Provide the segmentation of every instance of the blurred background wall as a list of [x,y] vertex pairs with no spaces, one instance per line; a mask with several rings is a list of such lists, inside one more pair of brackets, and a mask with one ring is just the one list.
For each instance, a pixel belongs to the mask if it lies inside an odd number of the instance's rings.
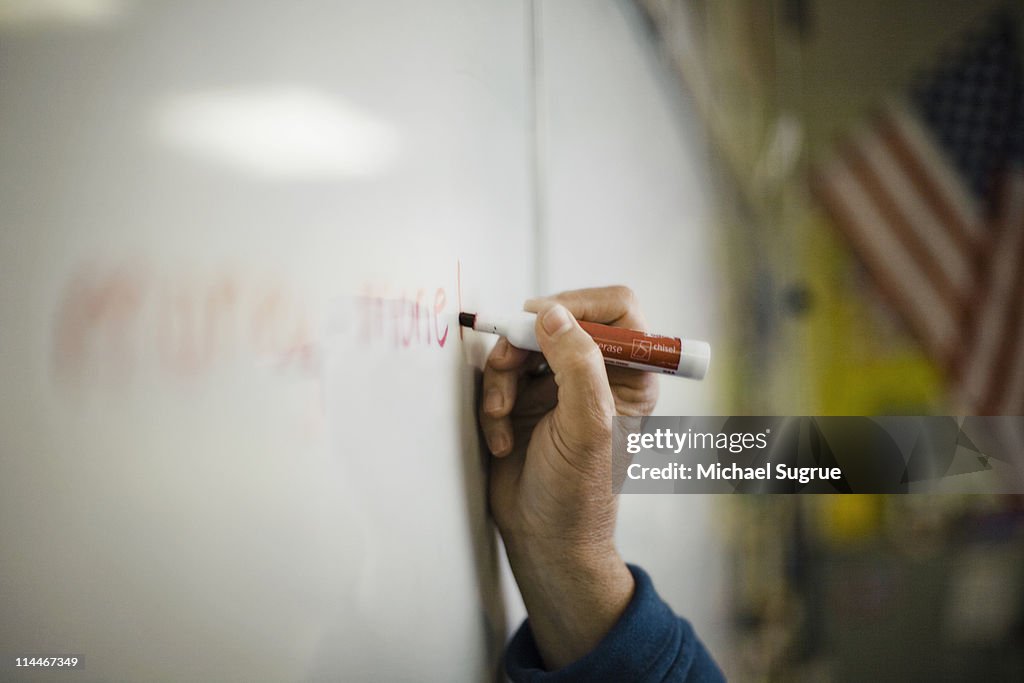
[[[1020,3],[803,1],[713,3],[643,0],[643,5],[709,133],[716,200],[713,220],[723,248],[725,334],[731,377],[724,401],[731,413],[812,415],[951,414],[1022,415],[1019,375],[1024,371],[1020,308],[1024,251],[1020,207],[1021,135],[1024,130]],[[720,502],[728,525],[729,604],[735,628],[729,673],[742,680],[1016,680],[1023,673],[1022,514],[1018,496],[745,496]],[[833,182],[836,166],[853,170],[841,188]],[[1008,447],[1024,450],[1023,434],[1007,434]],[[953,319],[938,343],[932,322]]]

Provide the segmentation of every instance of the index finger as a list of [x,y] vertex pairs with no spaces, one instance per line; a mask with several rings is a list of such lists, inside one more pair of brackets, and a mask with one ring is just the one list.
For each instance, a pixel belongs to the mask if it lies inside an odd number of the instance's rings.
[[526,362],[530,355],[530,351],[513,346],[506,338],[502,337],[495,345],[488,357],[487,361],[487,365],[497,370],[503,371],[516,370],[522,367]]
[[524,310],[536,313],[553,303],[558,303],[566,307],[576,319],[621,327],[642,330],[646,329],[646,322],[640,310],[638,300],[634,292],[627,286],[615,286],[574,290],[564,292],[548,297],[529,299],[524,304]]

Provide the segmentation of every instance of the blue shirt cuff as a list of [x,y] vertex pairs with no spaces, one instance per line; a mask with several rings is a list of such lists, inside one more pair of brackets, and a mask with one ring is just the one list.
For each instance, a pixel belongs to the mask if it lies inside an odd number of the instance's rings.
[[527,619],[508,644],[505,660],[506,671],[513,683],[578,683],[584,681],[660,682],[665,681],[724,681],[723,676],[687,621],[675,615],[658,595],[648,575],[639,567],[628,565],[636,583],[634,594],[624,613],[608,633],[593,650],[582,658],[556,671],[546,671]]

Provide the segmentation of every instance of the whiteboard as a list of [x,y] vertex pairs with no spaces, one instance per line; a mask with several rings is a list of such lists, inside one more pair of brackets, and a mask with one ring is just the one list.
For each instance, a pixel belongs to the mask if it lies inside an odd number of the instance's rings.
[[0,652],[84,654],[87,680],[478,680],[491,678],[505,635],[492,532],[484,514],[484,474],[473,414],[473,349],[460,343],[455,320],[461,285],[469,304],[516,305],[532,293],[526,18],[522,2],[148,1],[32,2],[0,3],[0,615]]
[[[693,115],[658,56],[630,0],[371,2],[235,0],[0,0],[0,653],[84,654],[84,680],[310,680],[473,681],[494,679],[504,640],[525,614],[485,511],[485,464],[474,417],[477,370],[488,346],[477,336],[459,339],[456,310],[513,308],[534,294],[618,282],[635,287],[654,331],[708,339],[719,349],[703,154]],[[689,577],[722,575],[710,500],[658,495],[623,500],[618,535],[623,555],[650,570],[662,595],[694,624],[713,650],[724,628],[718,584]],[[661,414],[714,414],[714,363],[708,382],[662,381]]]

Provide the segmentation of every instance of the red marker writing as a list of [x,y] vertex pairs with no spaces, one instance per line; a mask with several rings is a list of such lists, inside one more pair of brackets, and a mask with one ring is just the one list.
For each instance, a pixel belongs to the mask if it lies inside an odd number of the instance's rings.
[[[710,363],[710,346],[707,342],[656,335],[645,332],[579,320],[580,327],[592,337],[600,349],[606,364],[702,380]],[[483,314],[459,313],[459,325],[475,330],[505,336],[513,346],[540,352],[535,333],[536,313],[517,312],[506,316],[490,316]]]

